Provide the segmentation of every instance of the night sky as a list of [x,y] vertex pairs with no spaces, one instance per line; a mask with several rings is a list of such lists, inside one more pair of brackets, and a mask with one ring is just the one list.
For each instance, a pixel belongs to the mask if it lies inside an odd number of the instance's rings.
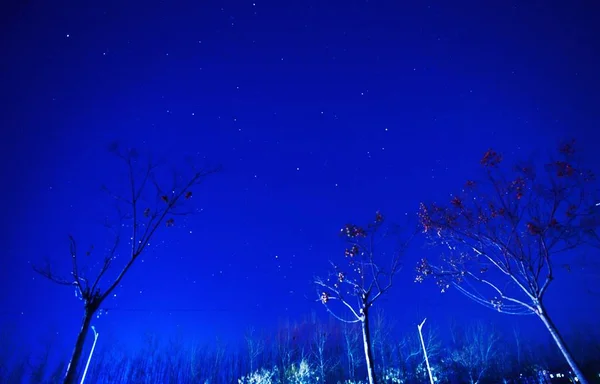
[[[35,274],[31,266],[48,258],[60,272],[69,273],[68,234],[73,234],[83,249],[93,243],[101,251],[112,237],[101,225],[103,218],[114,213],[101,185],[123,187],[125,168],[106,149],[113,140],[180,165],[187,155],[223,168],[194,190],[193,202],[200,213],[178,221],[174,228],[162,228],[148,249],[104,306],[109,311],[94,322],[98,331],[135,349],[146,331],[165,337],[179,333],[210,341],[217,335],[235,344],[247,328],[274,329],[286,319],[299,320],[312,311],[327,318],[311,284],[314,275],[326,275],[329,259],[343,260],[344,245],[337,233],[346,222],[366,223],[378,209],[391,221],[403,223],[415,220],[419,202],[444,200],[480,171],[479,159],[490,146],[504,153],[508,162],[549,152],[561,139],[575,137],[593,170],[600,170],[597,154],[600,49],[594,11],[578,1],[544,6],[542,2],[414,1],[160,1],[106,1],[18,2],[2,14],[1,71],[2,182],[3,208],[0,327],[18,339],[24,352],[55,336],[68,357],[82,316],[81,304],[70,287],[57,286]],[[523,333],[547,341],[547,332],[537,318],[500,315],[469,301],[454,290],[442,295],[434,284],[414,284],[416,260],[434,250],[423,247],[421,238],[408,250],[394,289],[379,303],[401,328],[413,327],[424,317],[443,327],[452,319],[483,318],[505,328],[519,323]],[[549,292],[547,305],[562,332],[592,328],[600,314],[600,300],[587,292],[586,283],[598,278],[598,273],[574,265],[574,273],[561,275]]]

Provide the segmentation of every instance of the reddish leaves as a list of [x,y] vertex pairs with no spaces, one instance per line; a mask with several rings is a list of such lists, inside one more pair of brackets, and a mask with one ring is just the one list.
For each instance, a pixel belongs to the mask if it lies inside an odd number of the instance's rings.
[[573,177],[576,171],[571,164],[565,161],[556,161],[548,165],[551,167],[555,170],[557,176],[562,178],[563,177]]
[[518,201],[519,200],[523,197],[526,185],[526,181],[521,177],[519,176],[511,183],[509,189],[510,191],[515,193],[515,197]]
[[526,224],[527,230],[531,235],[539,235],[543,232],[539,225],[536,224],[530,221]]
[[353,238],[366,237],[366,231],[362,228],[352,224],[346,224],[341,230],[341,234],[346,236],[349,238]]
[[367,229],[358,226],[353,224],[347,224],[340,230],[340,234],[350,239],[365,238],[368,234],[368,230],[372,230],[379,226],[383,223],[384,219],[383,215],[378,211],[375,214],[375,218],[373,223],[368,225]]
[[[511,168],[501,166],[503,156],[491,149],[487,150],[481,160],[487,178],[477,182],[468,179],[461,194],[453,195],[446,204],[420,204],[418,217],[424,233],[431,234],[430,239],[444,246],[449,255],[442,259],[440,265],[434,267],[423,259],[417,266],[417,283],[427,277],[433,277],[442,290],[447,289],[450,283],[459,283],[467,275],[474,278],[488,270],[480,262],[486,260],[505,272],[527,274],[519,277],[527,287],[528,281],[539,280],[543,283],[549,272],[545,269],[551,262],[551,253],[556,249],[574,248],[589,233],[582,230],[579,221],[591,212],[594,202],[587,183],[595,178],[591,172],[581,169],[573,156],[575,152],[572,141],[560,146],[555,159],[543,168],[536,168],[533,164],[521,165],[512,168],[513,174],[509,175],[503,172]],[[519,272],[515,265],[521,265],[525,260],[534,264]]]
[[556,176],[560,178],[567,178],[579,176],[586,182],[595,180],[594,174],[588,170],[583,170],[575,168],[573,164],[573,156],[575,153],[574,144],[574,140],[563,144],[559,148],[559,154],[561,155],[561,159],[548,164],[547,167],[554,170]]
[[496,167],[500,164],[502,160],[502,156],[498,153],[492,149],[488,149],[490,150],[486,151],[483,157],[480,162],[484,167]]
[[575,154],[574,143],[575,145],[575,140],[571,140],[571,141],[562,144],[559,148],[559,153],[560,153],[567,156],[571,156]]
[[462,200],[458,197],[453,197],[451,200],[451,204],[455,207],[460,209],[463,208]]
[[566,217],[570,219],[575,217],[577,212],[577,206],[573,204],[572,204],[570,205],[569,205],[566,211]]
[[505,213],[505,209],[503,208],[496,208],[494,202],[488,202],[488,210],[490,218],[502,217]]

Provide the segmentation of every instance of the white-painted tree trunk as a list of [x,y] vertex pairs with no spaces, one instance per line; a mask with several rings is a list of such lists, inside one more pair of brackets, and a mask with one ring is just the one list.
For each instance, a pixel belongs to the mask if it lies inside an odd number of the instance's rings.
[[578,379],[580,384],[588,384],[588,381],[587,381],[578,365],[574,359],[566,344],[559,333],[556,327],[542,306],[538,306],[537,310],[539,310],[537,314],[544,324],[550,333],[553,339],[561,352],[569,365],[571,369]]
[[369,320],[367,310],[363,310],[363,318],[361,322],[362,327],[363,341],[366,363],[367,372],[368,376],[369,384],[375,384],[377,383],[375,375],[374,366],[374,362],[372,353],[370,333],[369,324]]

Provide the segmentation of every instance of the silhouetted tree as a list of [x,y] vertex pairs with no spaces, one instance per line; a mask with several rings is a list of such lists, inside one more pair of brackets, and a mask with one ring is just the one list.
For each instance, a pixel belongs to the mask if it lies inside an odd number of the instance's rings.
[[[316,278],[315,283],[321,291],[319,295],[319,299],[330,314],[341,321],[351,323],[360,323],[362,328],[363,342],[369,384],[376,384],[369,320],[369,312],[375,301],[392,287],[393,279],[400,266],[400,257],[406,244],[399,244],[399,248],[392,251],[390,264],[387,269],[376,257],[376,249],[380,242],[388,233],[380,233],[384,219],[381,213],[377,211],[374,221],[363,228],[350,223],[341,228],[341,235],[346,238],[349,246],[345,251],[348,267],[340,267],[331,261],[333,271],[327,279]],[[339,301],[351,314],[351,320],[347,320],[334,312],[328,305],[332,302]],[[380,253],[385,256],[385,251]]]
[[481,161],[487,177],[481,182],[467,181],[462,193],[451,198],[448,204],[420,204],[419,217],[423,230],[433,242],[444,246],[447,251],[437,263],[424,259],[418,264],[416,281],[420,282],[426,277],[433,276],[443,293],[452,285],[472,300],[506,314],[535,314],[540,318],[581,383],[587,382],[567,346],[547,312],[543,302],[546,292],[556,276],[556,268],[562,265],[569,270],[568,264],[559,258],[561,253],[598,239],[595,232],[597,226],[593,220],[587,220],[593,212],[596,202],[591,192],[592,173],[575,164],[573,143],[561,145],[557,158],[540,169],[532,164],[518,164],[508,176],[501,167],[502,156],[491,149],[487,151]]
[[[156,176],[158,165],[150,162],[140,167],[139,156],[135,150],[123,151],[116,144],[111,146],[111,151],[124,161],[127,168],[129,193],[127,196],[111,195],[117,201],[120,222],[119,229],[125,227],[125,222],[129,223],[131,229],[129,255],[117,276],[102,289],[102,279],[113,264],[120,242],[120,233],[116,230],[113,244],[103,257],[103,261],[95,277],[86,275],[80,267],[80,254],[74,236],[69,236],[70,247],[69,251],[72,265],[69,278],[56,275],[48,263],[43,267],[34,266],[34,270],[57,284],[74,287],[76,294],[83,302],[84,312],[82,323],[64,378],[64,384],[71,384],[75,382],[84,344],[93,317],[107,297],[121,284],[124,277],[135,262],[143,253],[156,233],[163,227],[171,227],[175,225],[175,216],[191,213],[180,210],[182,203],[192,197],[192,189],[203,181],[205,177],[217,169],[201,170],[193,169],[190,176],[182,179],[177,174],[173,175],[173,184],[166,188],[160,184]],[[93,249],[89,249],[85,255],[90,255]],[[152,201],[154,206],[150,206]]]

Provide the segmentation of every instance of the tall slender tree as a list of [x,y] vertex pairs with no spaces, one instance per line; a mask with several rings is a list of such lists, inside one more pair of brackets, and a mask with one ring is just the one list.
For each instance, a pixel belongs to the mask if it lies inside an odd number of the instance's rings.
[[[140,155],[134,150],[124,150],[115,144],[109,149],[125,163],[128,178],[127,185],[128,194],[123,196],[109,193],[117,203],[119,224],[112,227],[114,234],[112,245],[103,256],[95,276],[85,272],[81,265],[81,255],[74,237],[69,235],[69,257],[71,261],[71,270],[68,277],[58,275],[48,262],[44,267],[37,266],[33,267],[36,272],[57,284],[74,287],[76,294],[83,303],[83,315],[82,322],[64,378],[64,384],[72,384],[77,380],[78,367],[87,335],[93,318],[107,298],[115,291],[134,264],[146,250],[152,238],[165,227],[174,227],[176,216],[192,213],[185,206],[185,202],[192,198],[192,190],[218,169],[192,169],[191,174],[183,178],[177,174],[172,175],[173,185],[163,186],[157,175],[159,165],[150,161],[140,161]],[[103,284],[103,279],[114,263],[121,244],[120,228],[130,228],[129,236],[130,241],[127,250],[128,256],[115,278]],[[84,257],[91,256],[92,248],[85,253]]]
[[[331,261],[332,270],[326,279],[320,278],[314,279],[318,289],[319,300],[331,315],[343,322],[361,324],[366,365],[369,383],[373,384],[377,382],[374,366],[369,318],[370,310],[375,302],[384,294],[391,289],[395,275],[399,271],[401,258],[408,242],[399,242],[391,252],[388,268],[378,259],[382,256],[386,256],[386,251],[376,251],[382,240],[393,234],[390,227],[383,231],[384,217],[380,212],[376,212],[374,220],[364,228],[350,223],[343,227],[340,233],[346,240],[348,246],[345,251],[346,267],[341,267]],[[337,301],[351,315],[349,320],[335,312],[329,305]]]
[[540,319],[581,383],[588,383],[545,307],[544,299],[557,274],[557,268],[570,269],[565,252],[596,242],[598,223],[592,219],[597,202],[593,186],[594,176],[577,162],[573,142],[562,144],[551,161],[540,167],[533,163],[522,163],[508,170],[503,166],[501,154],[489,149],[480,161],[486,177],[479,182],[467,181],[461,193],[451,197],[447,204],[420,204],[419,217],[423,230],[434,244],[442,245],[446,252],[435,262],[424,258],[418,263],[416,281],[420,282],[427,277],[433,277],[443,293],[452,286],[471,299],[504,314],[534,314]]

